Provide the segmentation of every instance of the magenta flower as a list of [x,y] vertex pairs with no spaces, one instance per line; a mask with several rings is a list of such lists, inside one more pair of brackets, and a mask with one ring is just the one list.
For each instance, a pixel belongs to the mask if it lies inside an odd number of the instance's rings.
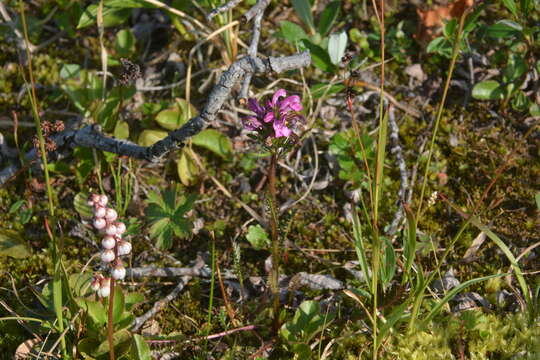
[[249,130],[262,132],[264,136],[277,138],[290,136],[298,121],[304,122],[304,118],[299,113],[302,109],[300,97],[297,95],[287,96],[285,89],[279,89],[274,94],[271,100],[266,103],[263,108],[256,99],[250,98],[248,104],[249,109],[256,114],[253,116],[248,116],[243,118],[244,127]]

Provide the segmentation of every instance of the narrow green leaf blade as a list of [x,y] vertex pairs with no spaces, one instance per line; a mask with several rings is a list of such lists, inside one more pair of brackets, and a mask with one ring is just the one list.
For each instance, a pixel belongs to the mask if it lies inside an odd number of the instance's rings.
[[309,0],[291,0],[293,6],[296,12],[305,25],[309,27],[310,31],[313,32],[314,28],[314,23],[312,14],[311,10],[311,6]]

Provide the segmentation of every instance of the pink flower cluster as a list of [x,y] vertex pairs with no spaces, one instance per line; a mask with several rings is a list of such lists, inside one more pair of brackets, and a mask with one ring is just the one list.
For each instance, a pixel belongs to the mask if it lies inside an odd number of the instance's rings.
[[293,130],[296,126],[297,122],[304,122],[304,117],[298,113],[303,109],[301,102],[300,97],[296,95],[287,96],[287,92],[283,89],[279,89],[274,94],[271,100],[266,102],[264,106],[260,104],[256,99],[252,98],[248,100],[248,108],[256,114],[253,116],[247,116],[242,119],[244,127],[249,130],[261,132],[267,137],[279,138],[280,137],[287,137],[291,135]]
[[[104,234],[101,244],[102,246],[101,261],[111,265],[111,277],[116,280],[123,280],[126,274],[126,270],[121,261],[119,256],[128,255],[131,251],[132,247],[131,243],[121,239],[126,230],[126,226],[123,222],[117,221],[118,215],[114,209],[107,207],[108,199],[106,195],[91,194],[88,204],[94,208],[94,217],[93,224],[94,228]],[[94,277],[91,287],[97,292],[100,297],[107,297],[110,292],[110,278],[106,278],[99,274]]]

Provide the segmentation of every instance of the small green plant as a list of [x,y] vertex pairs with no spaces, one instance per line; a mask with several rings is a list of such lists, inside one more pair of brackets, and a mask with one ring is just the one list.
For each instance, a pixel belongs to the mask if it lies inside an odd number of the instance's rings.
[[339,15],[341,5],[341,1],[331,1],[325,8],[320,15],[317,25],[315,25],[310,0],[293,0],[292,4],[297,14],[302,21],[307,31],[307,32],[300,26],[289,21],[284,21],[280,22],[280,30],[279,35],[295,46],[299,46],[301,50],[310,50],[314,65],[323,71],[328,72],[334,72],[341,61],[346,49],[348,41],[348,37],[346,32],[342,32],[329,34]]
[[284,345],[287,350],[294,353],[294,359],[301,360],[313,359],[311,347],[310,345],[315,336],[321,333],[334,319],[334,314],[330,312],[322,312],[318,301],[309,300],[302,303],[296,311],[294,317],[283,325],[280,330],[281,337],[284,341]]
[[196,196],[192,194],[185,197],[177,198],[176,190],[165,190],[160,194],[156,192],[150,192],[148,195],[148,205],[145,210],[145,214],[151,226],[149,232],[151,238],[156,239],[156,246],[161,249],[168,249],[172,247],[174,236],[181,238],[185,238],[189,236],[192,226],[191,222],[185,217],[186,213],[192,209]]
[[476,99],[481,100],[500,101],[505,105],[509,103],[515,111],[528,111],[531,116],[540,116],[540,109],[533,96],[527,95],[523,88],[528,75],[533,71],[540,72],[540,59],[534,54],[538,54],[538,42],[540,38],[540,30],[535,22],[531,21],[530,13],[534,11],[540,11],[539,3],[526,0],[517,2],[513,0],[503,0],[501,2],[510,14],[509,18],[504,19],[486,27],[483,30],[487,40],[495,41],[497,45],[502,45],[502,48],[497,51],[492,58],[495,65],[502,68],[501,74],[495,79],[485,80],[478,83],[473,87],[472,96]]
[[[369,185],[365,168],[364,160],[362,156],[360,144],[353,131],[347,131],[338,133],[332,137],[329,147],[329,152],[335,156],[339,165],[339,178],[348,181],[352,181],[354,188],[362,188],[367,189]],[[369,166],[372,167],[375,159],[375,144],[374,139],[365,133],[360,140],[366,152],[366,158]]]

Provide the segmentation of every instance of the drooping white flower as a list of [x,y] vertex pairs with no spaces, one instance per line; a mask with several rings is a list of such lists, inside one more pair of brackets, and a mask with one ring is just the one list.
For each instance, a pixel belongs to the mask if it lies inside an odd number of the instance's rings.
[[115,247],[116,243],[116,241],[114,237],[109,235],[106,235],[103,239],[101,243],[101,244],[104,249],[112,249]]
[[113,278],[117,280],[122,280],[124,279],[126,274],[126,270],[124,266],[123,266],[121,262],[118,262],[114,267],[111,273],[112,278]]
[[104,249],[101,254],[101,258],[102,262],[107,263],[108,263],[112,262],[115,258],[116,257],[114,251],[110,249]]
[[106,220],[103,218],[96,218],[93,223],[93,225],[97,230],[101,230],[105,228],[107,224],[106,225]]
[[106,211],[105,217],[107,221],[112,222],[116,220],[118,216],[117,212],[113,209],[111,208],[107,208]]
[[109,224],[105,229],[105,233],[108,235],[112,236],[117,235],[117,229],[115,225],[113,224]]
[[130,242],[125,241],[121,240],[122,241],[119,241],[117,245],[118,247],[118,255],[120,256],[127,255],[131,252],[132,246]]

